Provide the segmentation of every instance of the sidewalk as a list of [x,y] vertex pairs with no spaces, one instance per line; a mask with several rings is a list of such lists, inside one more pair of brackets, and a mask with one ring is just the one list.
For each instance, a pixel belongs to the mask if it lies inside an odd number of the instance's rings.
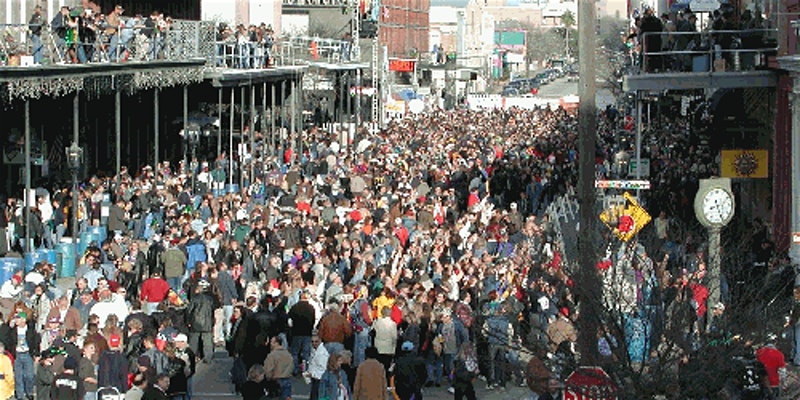
[[[233,360],[223,350],[218,348],[215,353],[215,360],[210,364],[198,364],[194,382],[195,386],[193,398],[208,400],[220,400],[241,399],[240,395],[235,394],[233,386],[230,382],[229,372],[233,364]],[[530,391],[527,387],[509,386],[503,391],[497,389],[493,390],[486,390],[486,383],[478,379],[475,383],[476,395],[477,399],[492,400],[522,400],[530,396]],[[302,379],[296,378],[292,381],[293,393],[292,400],[309,400],[310,387]],[[449,400],[454,398],[453,394],[448,393],[446,385],[438,388],[434,387],[424,389],[424,396],[425,400]]]

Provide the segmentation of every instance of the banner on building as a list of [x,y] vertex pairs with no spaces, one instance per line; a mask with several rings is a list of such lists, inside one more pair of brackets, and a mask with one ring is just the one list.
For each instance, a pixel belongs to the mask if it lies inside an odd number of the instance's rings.
[[396,72],[413,72],[415,69],[416,60],[398,59],[389,59],[389,70]]
[[769,156],[767,150],[721,150],[721,160],[720,173],[721,177],[734,178],[767,178],[769,175]]

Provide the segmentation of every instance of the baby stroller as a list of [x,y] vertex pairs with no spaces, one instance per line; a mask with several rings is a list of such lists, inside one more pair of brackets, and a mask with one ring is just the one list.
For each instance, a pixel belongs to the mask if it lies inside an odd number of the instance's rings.
[[124,400],[124,395],[120,393],[118,389],[114,387],[103,387],[98,389],[97,394],[97,400]]

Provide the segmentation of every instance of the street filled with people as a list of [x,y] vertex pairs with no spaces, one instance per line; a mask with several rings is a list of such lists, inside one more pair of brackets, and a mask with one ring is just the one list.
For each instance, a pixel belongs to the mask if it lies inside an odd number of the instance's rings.
[[[667,124],[691,130],[690,116],[653,120],[662,127],[645,130],[645,155],[653,159],[650,179],[656,189],[647,208],[656,217],[637,244],[606,239],[597,245],[599,283],[579,282],[575,275],[575,260],[551,205],[576,194],[578,117],[562,109],[540,108],[532,110],[432,110],[392,121],[376,132],[362,126],[350,141],[316,127],[278,143],[257,132],[252,150],[244,140],[238,154],[222,153],[215,159],[123,169],[116,176],[94,176],[79,184],[79,204],[73,204],[71,188],[46,188],[27,211],[22,200],[9,196],[2,213],[5,257],[22,257],[28,235],[36,248],[54,248],[73,232],[102,232],[83,244],[74,269],[42,261],[14,273],[0,288],[0,347],[0,399],[100,398],[106,392],[126,393],[125,399],[192,398],[198,365],[214,362],[215,353],[224,350],[235,360],[230,379],[244,399],[291,398],[298,385],[310,385],[310,399],[420,399],[436,391],[447,391],[457,398],[475,399],[478,381],[488,390],[504,391],[511,386],[529,387],[531,398],[554,399],[582,359],[576,348],[582,299],[576,297],[575,284],[602,284],[605,293],[623,293],[610,303],[626,303],[620,314],[610,313],[596,329],[598,362],[610,375],[620,395],[630,390],[625,368],[647,372],[650,395],[672,398],[705,398],[712,390],[778,396],[787,363],[800,364],[800,353],[783,351],[773,337],[761,342],[744,334],[726,320],[734,293],[722,293],[722,302],[708,305],[707,256],[703,238],[689,234],[688,187],[713,173],[709,152],[698,152],[691,139],[665,134]],[[610,106],[599,114],[598,149],[595,155],[597,179],[619,178],[615,156],[632,148],[618,140],[624,112]],[[734,350],[742,363],[721,362],[719,379],[704,379],[703,367],[723,347]],[[774,254],[760,246],[770,240],[764,233],[755,256],[777,269]],[[800,315],[798,290],[788,329],[796,332]]]

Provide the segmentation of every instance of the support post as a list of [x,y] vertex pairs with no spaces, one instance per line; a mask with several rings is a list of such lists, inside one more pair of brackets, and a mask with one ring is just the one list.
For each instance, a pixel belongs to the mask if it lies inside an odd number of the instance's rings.
[[229,138],[229,178],[228,176],[229,185],[233,185],[233,174],[234,152],[234,141],[233,136],[234,132],[235,110],[235,87],[232,87],[231,90],[230,127]]
[[255,85],[250,84],[250,117],[249,121],[250,126],[249,143],[250,165],[249,171],[250,171],[249,177],[249,181],[251,185],[254,180],[255,176],[255,153],[254,149],[255,143],[255,118],[256,112],[255,105],[256,89]]
[[580,79],[578,88],[580,100],[579,107],[579,183],[578,187],[580,206],[580,232],[578,246],[580,261],[576,282],[576,295],[580,300],[580,317],[577,322],[579,334],[578,343],[581,355],[580,365],[594,365],[598,361],[597,346],[597,330],[602,311],[602,288],[597,283],[599,279],[595,265],[596,260],[595,249],[597,244],[595,225],[596,217],[594,213],[595,197],[595,190],[594,186],[595,172],[594,156],[596,147],[596,90],[594,61],[596,33],[595,0],[578,0],[579,50],[580,57],[579,64]]
[[280,96],[281,100],[279,113],[280,117],[280,133],[278,136],[278,140],[276,152],[278,157],[282,157],[283,153],[283,133],[285,125],[284,115],[285,115],[286,88],[286,80],[281,80]]
[[[78,241],[78,208],[79,200],[77,178],[78,169],[73,169],[72,174],[73,181],[72,194],[72,208],[71,212],[72,228],[72,238],[73,250],[75,254],[75,270],[77,270],[78,263],[81,256],[77,251]],[[73,143],[78,144],[79,142],[79,92],[76,92],[73,101]],[[113,198],[112,201],[116,201]]]
[[270,107],[270,154],[274,157],[276,154],[275,131],[276,128],[275,123],[275,115],[276,93],[276,88],[274,84],[270,84],[270,94],[271,98]]
[[708,289],[707,312],[706,324],[705,328],[707,333],[712,321],[712,312],[713,306],[720,302],[721,296],[721,227],[712,227],[708,229],[709,237],[709,244],[708,248],[709,252],[709,262],[707,274]]
[[[800,82],[800,75],[792,74],[796,85],[794,91],[790,93],[791,112],[792,116],[791,131],[791,214],[791,225],[792,239],[790,247],[789,255],[796,272],[800,272],[800,238],[796,237],[800,234],[800,91],[800,87],[797,87],[797,82]],[[795,281],[796,287],[800,282],[800,274],[797,274]]]
[[153,111],[154,115],[154,163],[153,167],[155,176],[155,182],[158,183],[158,174],[160,170],[159,165],[160,159],[159,155],[160,149],[160,116],[159,114],[160,108],[159,104],[160,98],[159,88],[154,88],[154,107]]
[[298,159],[297,148],[296,148],[294,139],[297,134],[296,126],[297,116],[296,100],[297,98],[297,87],[295,77],[293,76],[290,82],[291,97],[290,104],[290,133],[288,137],[289,146],[291,147],[292,151],[292,155],[294,159]]
[[[183,86],[183,132],[184,154],[184,163],[183,172],[188,173],[190,169],[190,162],[188,159],[188,86]],[[190,191],[192,194],[194,190],[193,186]]]
[[267,140],[267,134],[266,132],[268,128],[266,125],[267,115],[267,83],[263,81],[262,94],[262,101],[261,124],[260,124],[262,135],[262,160],[266,161],[267,152],[267,148],[269,144]]
[[120,173],[121,169],[121,92],[118,86],[115,93],[115,164],[117,180],[116,181],[116,186],[118,190],[121,183],[120,179],[121,179]]
[[37,201],[35,196],[35,194],[31,200],[31,176],[32,172],[31,163],[31,147],[30,143],[31,139],[30,122],[30,100],[25,100],[24,107],[24,121],[25,125],[24,129],[25,141],[24,149],[25,153],[25,212],[26,232],[24,252],[31,252],[33,249],[31,244],[30,213],[31,206]]
[[[241,98],[240,103],[240,135],[239,148],[243,150],[244,143],[245,120],[246,100],[246,87],[242,86],[240,89],[241,91],[240,96]],[[241,151],[239,155],[239,184],[242,189],[244,185],[244,174],[241,172],[244,171],[244,165],[242,165],[244,161],[244,152],[245,151]]]
[[222,122],[222,113],[223,93],[223,89],[221,86],[218,90],[218,109],[217,144],[217,156],[221,155],[222,151],[222,130],[221,126]]
[[[642,100],[641,95],[638,91],[636,94],[636,108],[637,118],[636,125],[635,148],[635,154],[636,166],[635,177],[637,180],[641,178],[641,172],[642,168],[641,163],[641,151],[642,129]],[[640,191],[637,188],[637,197]]]

